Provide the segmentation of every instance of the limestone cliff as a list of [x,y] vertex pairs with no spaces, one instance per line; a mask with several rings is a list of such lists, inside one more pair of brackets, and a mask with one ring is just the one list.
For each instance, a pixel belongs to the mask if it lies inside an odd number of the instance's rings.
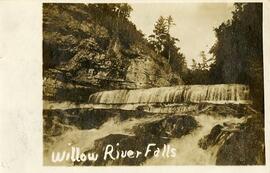
[[[79,94],[88,95],[96,91],[104,89],[127,88],[144,88],[156,86],[166,86],[184,84],[179,76],[174,74],[170,66],[165,58],[158,55],[148,47],[147,41],[143,38],[143,34],[136,29],[136,26],[125,17],[116,16],[110,11],[111,6],[98,4],[44,4],[43,13],[43,65],[44,87],[43,94],[45,98],[50,98],[58,100],[67,97],[71,98],[75,96],[80,97],[79,102],[86,99]],[[76,90],[76,95],[70,94]],[[73,101],[78,99],[76,97]]]

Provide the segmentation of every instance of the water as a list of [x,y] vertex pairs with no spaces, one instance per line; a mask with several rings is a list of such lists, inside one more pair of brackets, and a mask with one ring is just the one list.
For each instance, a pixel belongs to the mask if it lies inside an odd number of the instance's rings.
[[[221,144],[210,147],[206,150],[201,149],[198,144],[200,139],[209,134],[211,130],[214,126],[218,124],[222,124],[226,122],[227,124],[234,123],[243,123],[246,118],[238,118],[230,116],[225,117],[219,116],[213,116],[205,114],[198,114],[200,115],[194,116],[200,127],[199,127],[189,134],[180,138],[172,138],[168,144],[172,147],[176,148],[176,153],[177,153],[175,158],[170,157],[170,158],[159,157],[157,158],[153,157],[147,160],[143,165],[214,165],[216,160],[216,155],[219,148]],[[44,163],[47,165],[62,165],[71,166],[74,164],[70,161],[66,161],[59,163],[51,163],[51,153],[54,151],[62,152],[63,151],[69,151],[71,147],[79,147],[82,152],[86,151],[92,148],[95,140],[102,138],[110,134],[118,134],[133,135],[132,128],[137,125],[142,123],[155,121],[164,117],[165,116],[149,116],[151,117],[139,118],[141,119],[132,118],[121,122],[115,117],[110,119],[99,128],[97,129],[83,130],[75,129],[68,131],[62,135],[56,138],[54,143],[49,146],[49,151],[45,154]]]
[[110,119],[105,123],[97,129],[84,130],[76,129],[71,130],[67,131],[63,134],[60,136],[54,138],[54,142],[51,145],[47,146],[48,151],[44,154],[44,163],[45,165],[72,166],[74,162],[68,161],[59,162],[55,163],[52,163],[51,159],[51,155],[53,151],[55,152],[70,151],[72,146],[73,147],[79,147],[81,151],[82,152],[86,151],[92,148],[95,140],[102,138],[110,134],[117,134],[134,135],[132,131],[132,128],[137,125],[141,123],[144,123],[154,121],[162,118],[162,116],[156,117],[151,117],[146,117],[141,119],[137,119],[133,118],[123,121],[119,121],[119,117],[115,117]]
[[[188,115],[194,116],[200,126],[191,133],[180,138],[173,138],[169,143],[172,147],[176,148],[177,153],[175,158],[150,158],[143,164],[148,165],[214,165],[216,160],[216,155],[218,150],[222,144],[215,145],[205,150],[199,147],[198,143],[200,139],[209,134],[212,128],[216,125],[225,123],[229,124],[234,123],[243,123],[246,118],[237,118],[230,115],[229,111],[226,112],[227,116],[218,115],[218,112],[214,115],[210,112],[199,113],[199,103],[206,103],[207,105],[222,104],[226,107],[226,104],[251,104],[249,93],[249,87],[245,85],[233,84],[227,85],[224,84],[220,85],[187,85],[172,87],[165,87],[145,89],[129,90],[116,90],[100,92],[90,95],[88,104],[58,103],[44,102],[44,108],[51,109],[83,108],[100,109],[114,109],[137,110],[140,106],[146,112],[151,112],[156,114],[154,116],[138,118],[130,118],[124,121],[120,121],[115,117],[109,120],[97,129],[85,130],[74,129],[67,131],[62,135],[55,138],[53,143],[48,146],[48,152],[45,153],[44,162],[46,165],[50,165],[51,151],[61,151],[70,149],[71,146],[80,147],[82,152],[89,150],[93,145],[95,140],[102,138],[110,134],[120,134],[133,135],[132,128],[141,123],[154,121],[170,114],[183,114],[189,112]],[[59,165],[72,165],[72,162],[63,162]]]
[[90,95],[89,100],[90,103],[107,104],[121,104],[152,103],[206,103],[223,104],[227,103],[240,104],[250,104],[249,93],[249,87],[245,85],[235,84],[221,84],[217,85],[184,85],[172,87],[164,87],[144,89],[128,90],[115,90],[99,92],[94,94]]
[[215,125],[219,124],[221,125],[226,122],[227,124],[234,123],[243,123],[246,118],[236,118],[231,116],[227,117],[215,117],[204,114],[200,114],[199,116],[195,116],[195,118],[199,123],[200,127],[198,128],[190,134],[182,137],[179,139],[172,139],[169,144],[176,149],[177,153],[175,158],[168,158],[160,157],[156,158],[154,157],[146,161],[145,165],[215,165],[217,152],[221,144],[210,147],[206,150],[201,149],[198,144],[200,139],[209,134],[211,130]]

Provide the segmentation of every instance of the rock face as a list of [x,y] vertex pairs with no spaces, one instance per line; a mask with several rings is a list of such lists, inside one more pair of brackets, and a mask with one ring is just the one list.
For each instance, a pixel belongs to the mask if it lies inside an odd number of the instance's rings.
[[143,124],[139,126],[135,129],[135,134],[138,135],[145,134],[157,136],[162,137],[169,137],[178,138],[189,133],[189,132],[197,127],[197,123],[194,118],[190,116],[185,115],[183,116],[171,116],[164,119],[153,122],[147,124]]
[[43,98],[47,100],[66,101],[70,101],[80,103],[78,102],[83,102],[88,99],[88,96],[93,93],[99,91],[99,89],[94,85],[89,84],[85,85],[72,80],[70,76],[59,70],[55,69],[49,69],[44,73],[43,84]]
[[198,144],[202,149],[206,150],[209,146],[216,145],[220,140],[220,138],[222,134],[222,130],[223,126],[222,126],[218,124],[219,125],[214,126],[211,131],[210,134],[201,139]]
[[145,88],[159,86],[169,86],[173,84],[184,84],[184,83],[180,77],[171,72],[171,70],[170,66],[168,66],[167,62],[162,59],[164,58],[152,58],[156,56],[152,51],[152,55],[145,55],[140,57],[136,59],[131,60],[130,64],[127,70],[126,80],[130,81],[134,81],[137,88]]
[[217,154],[217,158],[216,163],[218,165],[261,165],[265,164],[265,156],[264,152],[265,148],[264,143],[264,134],[263,129],[260,124],[262,124],[260,118],[250,118],[247,123],[242,125],[241,130],[232,134],[232,136],[226,140],[219,150]]
[[[197,127],[197,123],[193,117],[189,116],[170,116],[157,121],[148,123],[142,124],[135,128],[134,136],[125,135],[119,134],[112,134],[100,139],[96,140],[93,149],[85,152],[86,155],[93,152],[98,153],[99,157],[96,161],[76,162],[73,164],[78,165],[88,166],[92,165],[94,166],[115,165],[141,165],[147,158],[151,158],[158,147],[160,151],[170,140],[170,138],[179,138],[184,135],[188,134]],[[104,155],[107,145],[111,145],[119,151],[126,151],[130,150],[135,151],[140,151],[142,154],[135,159],[127,157],[116,159],[114,160],[110,158],[104,160]],[[145,155],[147,147],[151,143],[156,145],[151,147],[151,151],[149,154]],[[113,157],[117,157],[117,153],[115,150],[113,153]]]
[[240,118],[251,114],[253,113],[249,107],[243,104],[219,104],[221,105],[213,104],[207,104],[201,103],[198,108],[200,113],[205,113],[213,115],[221,115],[225,117],[230,115],[236,117]]
[[[143,36],[129,20],[125,18],[118,18],[112,14],[106,13],[102,15],[97,15],[98,10],[102,9],[101,7],[97,8],[96,5],[74,4],[57,4],[43,4],[43,65],[44,89],[43,96],[56,100],[58,95],[67,89],[69,94],[76,91],[76,95],[82,95],[91,93],[93,88],[104,89],[127,88],[137,88],[159,86],[169,86],[183,83],[180,77],[174,74],[170,66],[165,58],[157,55],[153,50],[149,49],[146,41]],[[71,96],[67,96],[60,94],[63,99],[70,100]],[[84,101],[84,98],[78,98],[78,101]]]
[[201,139],[198,144],[202,149],[207,150],[210,146],[218,145],[219,149],[217,153],[216,164],[219,165],[260,165],[265,164],[264,145],[264,135],[263,128],[260,127],[262,122],[261,117],[252,117],[254,118],[249,118],[247,122],[243,124],[229,124],[225,123],[222,125],[219,124],[213,127],[210,134]]
[[[44,124],[44,127],[45,131],[51,130],[55,131],[57,131],[53,129],[53,127],[60,124],[75,127],[79,129],[88,129],[97,128],[101,125],[109,119],[107,118],[117,115],[117,112],[102,110],[100,110],[96,109],[96,110],[84,108],[85,109],[79,108],[73,108],[75,109],[57,110],[43,110],[44,117],[46,124]],[[56,122],[55,120],[57,120],[57,124]]]

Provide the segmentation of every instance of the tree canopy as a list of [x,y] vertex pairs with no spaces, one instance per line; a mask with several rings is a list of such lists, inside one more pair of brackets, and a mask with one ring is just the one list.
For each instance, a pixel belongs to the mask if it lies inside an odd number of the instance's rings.
[[235,3],[235,8],[232,19],[226,22],[222,23],[219,27],[214,30],[216,34],[217,41],[210,51],[215,57],[215,61],[210,70],[210,79],[211,83],[238,83],[247,84],[250,86],[252,95],[255,100],[255,104],[263,108],[263,57],[262,34],[262,3]]
[[161,16],[160,16],[154,26],[153,34],[149,36],[149,41],[150,47],[151,47],[159,54],[167,59],[173,70],[175,72],[180,75],[180,73],[181,75],[186,68],[187,70],[187,67],[184,55],[180,52],[180,48],[176,46],[176,44],[179,40],[180,39],[171,36],[170,30],[175,24],[173,20],[172,16],[165,17]]

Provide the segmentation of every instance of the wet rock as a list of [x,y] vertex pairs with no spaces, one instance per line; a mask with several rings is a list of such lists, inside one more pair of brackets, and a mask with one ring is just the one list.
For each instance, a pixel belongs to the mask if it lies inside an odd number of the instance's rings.
[[208,135],[201,139],[200,140],[198,144],[201,148],[205,150],[210,146],[217,144],[218,140],[219,142],[219,138],[221,135],[223,126],[218,124],[219,125],[214,126],[211,131]]
[[228,116],[232,116],[241,118],[241,117],[252,114],[253,113],[249,106],[250,105],[240,104],[223,104],[225,105],[220,104],[216,104],[200,103],[198,108],[200,113],[210,114],[214,116],[220,116],[220,115],[225,117]]
[[247,123],[241,126],[241,130],[237,132],[234,132],[230,138],[228,138],[220,148],[217,154],[217,158],[216,163],[218,165],[261,165],[265,164],[264,134],[263,125],[263,120],[258,120],[263,118],[250,118]]
[[176,137],[178,138],[184,135],[188,135],[191,131],[197,127],[197,123],[195,119],[191,116],[183,115],[184,116],[180,116],[174,115],[176,116],[170,116],[157,121],[152,122],[140,125],[135,129],[135,134],[138,135],[144,134],[162,137]]
[[[189,116],[170,116],[154,122],[146,123],[140,125],[135,128],[135,136],[131,136],[119,134],[112,134],[100,139],[95,141],[94,147],[90,150],[85,152],[86,155],[93,152],[98,153],[99,157],[96,161],[75,162],[74,165],[82,165],[87,166],[92,165],[96,166],[109,165],[139,165],[143,163],[147,159],[152,157],[156,149],[159,148],[160,150],[169,142],[170,138],[176,137],[178,138],[189,133],[197,127],[197,123],[193,117]],[[104,153],[107,145],[109,144],[119,151],[128,150],[139,151],[143,153],[136,159],[127,157],[115,159],[116,160],[110,159],[104,160]],[[144,155],[149,144],[154,144],[156,145],[151,147],[151,152],[146,156]],[[116,157],[117,152],[113,152],[113,157]]]
[[[260,145],[260,142],[258,142],[257,134],[252,133],[252,134],[245,132],[241,131],[241,132],[234,133],[232,137],[225,141],[224,145],[222,145],[218,152],[217,157],[216,164],[219,165],[252,165],[263,164],[262,159],[257,159],[259,152],[263,150],[263,145]],[[260,163],[257,162],[260,160]]]
[[264,146],[264,133],[262,116],[258,117],[248,118],[247,122],[243,124],[229,123],[223,123],[223,125],[218,125],[214,126],[209,135],[206,136],[199,141],[198,145],[203,149],[208,149],[210,146],[217,145],[220,147],[217,153],[216,165],[259,165],[265,163]]
[[71,126],[75,127],[79,129],[87,129],[98,128],[110,118],[112,117],[116,117],[120,120],[118,121],[123,121],[128,119],[132,117],[135,118],[139,118],[147,116],[151,116],[154,114],[133,110],[123,110],[107,109],[109,110],[103,109],[76,108],[72,109],[67,109],[63,110],[59,109],[51,110],[43,110],[44,127],[44,131],[52,131],[56,134],[52,136],[63,134],[58,130],[53,130],[53,128],[60,125],[65,126]]
[[236,123],[226,123],[226,122],[222,124],[224,125],[217,124],[219,125],[214,126],[211,131],[210,134],[207,135],[201,139],[200,139],[198,144],[201,148],[205,150],[209,148],[208,147],[216,145],[222,145],[225,140],[230,137],[230,135],[234,132],[236,132],[240,130],[240,124]]
[[[108,120],[108,118],[114,115],[114,114],[109,111],[97,110],[90,109],[84,108],[85,109],[77,108],[73,108],[75,109],[71,109],[61,110],[60,109],[54,110],[43,110],[44,126],[44,131],[49,130],[57,124],[67,125],[70,126],[76,127],[79,129],[88,129],[97,128],[101,125]],[[57,123],[56,122],[57,119]]]

